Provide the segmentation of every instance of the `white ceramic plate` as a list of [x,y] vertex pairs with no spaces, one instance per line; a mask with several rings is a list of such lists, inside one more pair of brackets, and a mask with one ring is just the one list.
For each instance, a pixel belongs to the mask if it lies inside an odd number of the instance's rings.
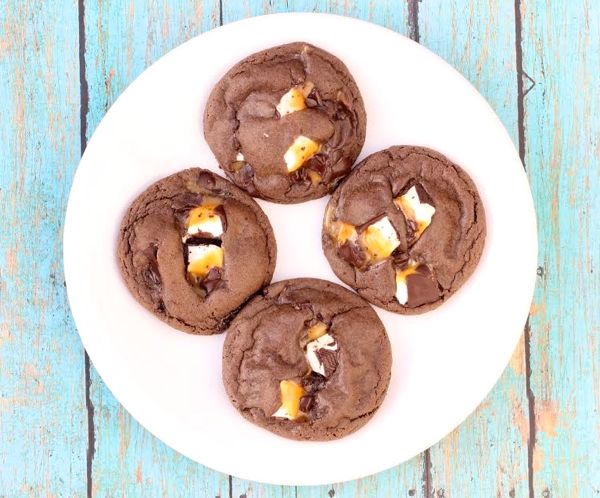
[[[499,378],[523,330],[534,288],[537,246],[535,216],[526,176],[511,140],[489,105],[459,73],[425,48],[387,29],[349,18],[312,14],[283,14],[253,18],[221,27],[181,45],[149,68],[126,90],[108,112],[89,143],[74,180],[67,211],[64,239],[65,271],[70,304],[82,341],[99,373],[120,402],[146,428],[176,450],[209,467],[247,479],[280,484],[319,484],[355,479],[389,468],[418,454],[446,435],[474,410]],[[488,233],[485,250],[475,274],[447,304],[423,316],[406,317],[378,310],[392,341],[394,364],[388,395],[375,417],[357,433],[337,441],[322,443],[298,442],[280,438],[245,421],[229,403],[221,382],[221,350],[224,336],[202,337],[176,332],[145,310],[131,297],[121,279],[114,254],[119,223],[129,203],[152,182],[186,167],[199,166],[220,172],[202,134],[202,111],[211,88],[231,65],[252,52],[301,39],[331,51],[347,64],[363,95],[368,117],[367,135],[362,157],[393,144],[418,144],[437,149],[462,166],[477,183],[487,214]],[[320,234],[325,199],[289,206],[260,202],[273,225],[279,249],[274,281],[294,277],[316,277],[337,281],[321,251]],[[316,459],[324,465],[302,465]]]

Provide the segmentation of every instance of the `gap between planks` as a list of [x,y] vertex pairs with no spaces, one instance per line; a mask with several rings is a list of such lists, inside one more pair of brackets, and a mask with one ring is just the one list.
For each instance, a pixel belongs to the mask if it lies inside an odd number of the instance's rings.
[[[517,112],[518,134],[518,145],[519,155],[524,168],[526,169],[525,159],[526,145],[524,100],[528,92],[535,86],[535,82],[528,76],[523,67],[522,38],[523,34],[521,0],[514,0],[515,36],[515,55],[517,83]],[[525,384],[528,407],[528,425],[527,458],[528,490],[529,498],[534,498],[534,475],[533,461],[536,439],[535,406],[535,399],[531,385],[531,333],[528,316],[524,329],[525,365]],[[525,76],[532,84],[526,91],[524,88],[524,80]]]
[[[78,57],[79,63],[80,108],[80,153],[82,157],[87,145],[87,116],[89,108],[89,91],[86,73],[86,68],[85,51],[86,47],[85,32],[85,9],[84,0],[78,0],[78,35],[79,53]],[[87,415],[87,440],[86,463],[86,492],[87,498],[92,498],[92,469],[95,450],[95,441],[94,408],[91,398],[91,362],[86,350],[84,350],[84,371],[85,393],[85,404]]]

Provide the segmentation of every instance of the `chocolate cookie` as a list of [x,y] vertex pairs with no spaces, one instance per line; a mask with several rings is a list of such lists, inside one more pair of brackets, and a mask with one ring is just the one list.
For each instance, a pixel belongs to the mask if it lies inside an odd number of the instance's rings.
[[340,180],[348,174],[364,143],[366,124],[366,116],[362,99],[356,83],[343,63],[331,54],[311,45],[299,42],[272,48],[249,56],[230,69],[214,88],[209,98],[204,117],[204,135],[220,165],[234,182],[254,196],[281,203],[296,203],[321,197],[332,191]]
[[276,245],[271,226],[265,214],[251,197],[228,181],[206,170],[195,168],[182,171],[156,182],[135,199],[125,215],[120,229],[117,252],[121,272],[127,286],[135,298],[145,307],[173,327],[186,332],[198,334],[214,334],[222,331],[236,310],[272,279],[276,258]]
[[247,304],[230,324],[223,351],[223,377],[225,388],[233,404],[246,419],[270,431],[292,439],[315,440],[328,440],[342,437],[358,429],[370,419],[383,401],[390,380],[392,359],[389,340],[382,324],[374,310],[359,296],[333,283],[315,279],[293,279],[273,284]]
[[363,160],[332,197],[326,209],[322,238],[323,250],[332,268],[338,277],[370,302],[390,311],[405,314],[423,313],[439,306],[463,284],[475,269],[483,250],[486,228],[484,208],[474,183],[462,169],[437,152],[421,147],[397,146],[376,153]]

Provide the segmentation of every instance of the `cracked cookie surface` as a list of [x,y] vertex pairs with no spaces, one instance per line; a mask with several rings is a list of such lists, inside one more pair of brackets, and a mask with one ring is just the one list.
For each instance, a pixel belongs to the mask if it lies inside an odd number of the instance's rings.
[[408,314],[423,313],[439,306],[458,290],[473,272],[483,251],[486,229],[484,208],[475,185],[466,172],[439,153],[423,147],[397,146],[373,154],[362,161],[347,179],[334,193],[326,209],[322,234],[323,250],[335,274],[371,303],[393,312]]
[[318,279],[292,279],[273,284],[247,304],[230,324],[223,349],[223,381],[230,400],[246,419],[272,432],[288,438],[307,440],[328,440],[342,437],[360,428],[371,418],[384,399],[390,379],[392,361],[390,343],[383,325],[370,305],[354,293],[336,284]]
[[208,100],[204,117],[204,135],[219,164],[236,184],[254,196],[281,203],[296,203],[321,197],[332,191],[339,182],[348,174],[364,143],[366,124],[364,105],[357,85],[344,64],[332,54],[306,43],[297,42],[268,49],[249,56],[232,67],[215,86]]
[[193,168],[166,177],[153,184],[135,199],[124,216],[119,233],[117,252],[119,266],[126,285],[138,302],[172,327],[190,333],[207,335],[222,332],[235,312],[253,295],[270,282],[275,267],[276,245],[272,229],[267,217],[251,197],[227,180],[206,170]]

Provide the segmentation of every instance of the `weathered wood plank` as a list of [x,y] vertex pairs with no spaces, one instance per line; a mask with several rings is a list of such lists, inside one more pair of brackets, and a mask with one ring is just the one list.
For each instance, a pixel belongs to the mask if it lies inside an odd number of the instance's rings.
[[[324,486],[297,487],[297,496],[303,498],[398,498],[402,497],[415,498],[425,498],[425,483],[424,479],[425,461],[424,453],[403,464],[369,477],[352,481]],[[353,458],[365,458],[360,455],[354,455]]]
[[[453,433],[430,449],[431,466],[429,488],[431,495],[462,496],[526,496],[528,491],[527,447],[528,429],[528,417],[523,340],[515,351],[513,359],[496,386],[479,408]],[[445,59],[470,80],[496,111],[516,144],[518,139],[518,101],[515,47],[515,28],[514,3],[504,1],[482,2],[475,0],[429,0],[418,5],[420,42]]]
[[223,1],[222,18],[224,24],[248,17],[283,12],[316,12],[343,15],[365,20],[388,27],[408,36],[408,2],[401,0],[359,1],[355,2],[328,0],[270,0],[266,1],[256,0]]
[[600,251],[600,100],[600,3],[596,1],[565,2],[538,0],[523,0],[520,7],[522,31],[522,54],[524,77],[525,159],[537,207],[540,244],[540,280],[535,297],[535,307],[531,319],[531,387],[535,409],[535,439],[531,464],[534,472],[533,489],[535,496],[561,497],[566,496],[591,497],[600,494],[600,433],[598,424],[600,407],[600,314],[598,310]]
[[[89,92],[89,111],[87,117],[87,133],[89,137],[112,103],[128,85],[148,66],[167,51],[202,31],[219,24],[219,1],[177,1],[112,0],[100,2],[85,1],[85,45],[86,75]],[[208,497],[229,496],[229,484],[227,476],[201,466],[172,450],[142,428],[115,399],[92,367],[90,392],[94,415],[95,452],[93,456],[91,478],[93,496],[102,497],[125,496],[129,497],[196,496]]]
[[24,1],[0,2],[0,219],[3,225],[0,240],[0,497],[81,496],[85,494],[86,415],[84,405],[83,350],[71,319],[63,284],[62,255],[62,224],[70,183],[79,158],[79,87],[78,83],[77,4],[71,0],[58,0],[51,2]]

